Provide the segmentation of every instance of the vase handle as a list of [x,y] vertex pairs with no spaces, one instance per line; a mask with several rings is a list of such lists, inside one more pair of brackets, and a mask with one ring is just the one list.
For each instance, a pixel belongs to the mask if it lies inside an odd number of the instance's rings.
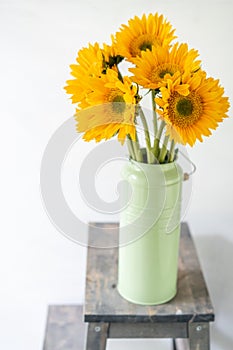
[[185,181],[189,180],[190,176],[192,176],[196,171],[196,166],[184,153],[179,150],[179,154],[181,154],[185,160],[186,160],[191,164],[192,168],[192,169],[189,173],[185,172],[183,177],[183,181]]

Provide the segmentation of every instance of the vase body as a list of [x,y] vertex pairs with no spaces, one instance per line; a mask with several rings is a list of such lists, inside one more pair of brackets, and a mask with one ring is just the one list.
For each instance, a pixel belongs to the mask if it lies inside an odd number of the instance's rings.
[[124,167],[122,173],[122,178],[124,180],[124,195],[127,199],[127,203],[121,212],[120,219],[119,242],[118,279],[118,292],[126,299],[137,304],[150,305],[160,304],[167,302],[175,296],[177,289],[178,254],[179,250],[180,224],[181,205],[182,170],[175,162],[161,165],[159,164],[151,164],[139,163],[135,161],[129,161]]

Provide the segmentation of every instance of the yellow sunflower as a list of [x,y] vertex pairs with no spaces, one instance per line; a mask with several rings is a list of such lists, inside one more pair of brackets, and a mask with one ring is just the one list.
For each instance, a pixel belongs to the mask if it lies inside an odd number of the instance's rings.
[[89,44],[89,46],[80,50],[76,59],[77,63],[70,65],[71,71],[71,75],[75,78],[72,80],[68,80],[65,89],[67,93],[72,95],[71,97],[72,103],[76,103],[81,104],[81,107],[84,108],[88,106],[85,100],[86,99],[86,95],[92,91],[89,81],[90,77],[94,77],[98,76],[102,73],[103,67],[103,57],[102,52],[98,43],[96,43],[93,45]]
[[137,16],[136,16],[128,21],[128,25],[122,25],[119,32],[116,33],[116,43],[119,53],[130,60],[136,56],[140,56],[142,51],[151,50],[153,46],[161,46],[163,47],[168,46],[175,37],[174,34],[174,30],[171,25],[168,21],[164,19],[163,15],[159,16],[156,12],[156,14],[149,14],[147,17],[144,13],[141,19]]
[[229,108],[228,98],[223,96],[225,90],[219,85],[219,81],[212,78],[207,78],[205,73],[201,72],[200,74],[197,73],[192,76],[188,77],[181,83],[180,79],[174,82],[169,79],[167,87],[162,87],[161,90],[162,96],[156,99],[157,104],[163,109],[158,111],[167,124],[167,134],[177,142],[193,146],[197,139],[202,142],[203,141],[202,136],[207,136],[211,135],[210,129],[216,129],[218,125],[227,116],[226,114]]
[[121,143],[124,143],[126,136],[129,135],[134,141],[136,136],[135,121],[135,106],[137,102],[137,89],[132,83],[128,77],[123,78],[123,82],[118,79],[118,73],[113,70],[107,70],[106,74],[102,74],[100,78],[92,78],[92,87],[93,91],[88,95],[87,100],[88,105],[93,107],[86,109],[83,111],[77,111],[76,115],[77,125],[77,130],[80,132],[85,132],[83,138],[87,141],[94,139],[98,142],[103,139],[109,139],[118,133],[118,138]]
[[157,47],[158,48],[153,47],[151,51],[147,50],[147,51],[141,53],[141,57],[138,57],[133,60],[137,67],[128,69],[134,74],[133,81],[146,88],[157,89],[164,85],[166,78],[176,80],[178,76],[186,74],[190,75],[190,73],[194,72],[200,69],[200,61],[196,60],[198,55],[198,51],[194,50],[188,50],[188,44],[180,44],[176,43],[171,49],[167,48]]
[[103,49],[97,42],[93,45],[89,44],[89,46],[80,50],[76,59],[77,63],[70,65],[71,71],[71,75],[75,78],[67,81],[67,85],[65,88],[66,92],[71,95],[72,103],[78,103],[80,108],[84,108],[88,107],[88,103],[86,101],[88,94],[92,92],[92,78],[101,76],[102,73],[105,73],[108,68],[110,68],[117,71],[117,64],[121,61],[121,57],[117,54],[116,49],[114,41],[112,45],[103,44]]

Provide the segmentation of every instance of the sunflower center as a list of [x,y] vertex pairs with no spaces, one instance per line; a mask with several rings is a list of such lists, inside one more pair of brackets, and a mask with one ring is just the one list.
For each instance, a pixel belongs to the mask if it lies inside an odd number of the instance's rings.
[[125,102],[123,96],[119,95],[118,95],[114,97],[112,101],[112,102],[116,102],[120,103],[121,102]]
[[139,46],[140,51],[146,51],[148,48],[151,52],[152,48],[152,46],[151,42],[143,42],[140,46],[140,48]]
[[168,113],[171,123],[181,128],[185,128],[193,125],[199,120],[202,113],[203,109],[202,101],[200,96],[194,92],[192,92],[187,96],[182,96],[177,92],[173,92],[168,100]]
[[153,68],[151,72],[150,80],[153,82],[157,82],[164,78],[165,75],[168,74],[171,76],[173,76],[176,72],[181,71],[179,65],[169,64],[165,63],[167,64],[162,64]]
[[125,111],[126,106],[125,101],[122,94],[121,96],[119,93],[119,91],[113,89],[109,95],[108,97],[108,101],[111,102],[111,106],[114,113],[121,114]]
[[159,77],[161,78],[165,78],[163,77],[167,74],[170,74],[172,76],[174,73],[168,70],[162,70],[161,72],[160,70]]
[[179,114],[184,116],[188,116],[192,114],[193,108],[193,104],[191,100],[187,98],[182,98],[184,99],[180,99],[177,103],[176,108]]
[[133,57],[138,56],[140,56],[141,52],[142,51],[146,51],[147,49],[152,50],[152,46],[159,45],[161,44],[158,39],[154,36],[150,34],[143,34],[132,40],[132,41],[130,45],[130,52]]

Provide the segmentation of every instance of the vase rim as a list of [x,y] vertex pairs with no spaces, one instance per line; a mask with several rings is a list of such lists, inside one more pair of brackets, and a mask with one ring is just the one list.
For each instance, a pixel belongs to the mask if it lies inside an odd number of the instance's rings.
[[176,160],[172,162],[162,164],[158,163],[153,163],[153,164],[141,162],[134,160],[130,158],[129,161],[133,164],[143,167],[159,166],[165,168],[170,168],[174,166],[178,166],[178,162],[177,164]]

